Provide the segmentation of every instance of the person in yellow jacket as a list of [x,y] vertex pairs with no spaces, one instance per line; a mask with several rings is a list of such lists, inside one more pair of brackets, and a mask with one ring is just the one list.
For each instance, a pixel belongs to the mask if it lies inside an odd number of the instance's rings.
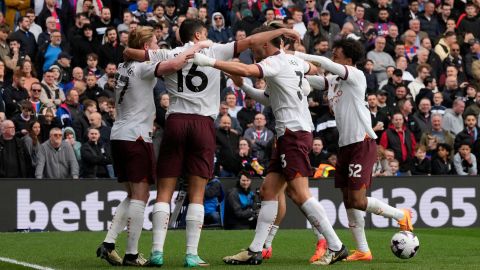
[[25,11],[29,8],[30,8],[30,0],[5,0],[6,10],[5,21],[9,26],[11,31],[13,31],[15,27],[15,24],[19,17],[25,15]]

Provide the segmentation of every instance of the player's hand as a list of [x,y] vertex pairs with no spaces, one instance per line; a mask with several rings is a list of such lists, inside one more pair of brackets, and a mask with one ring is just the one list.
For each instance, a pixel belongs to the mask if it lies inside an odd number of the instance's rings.
[[196,47],[196,52],[198,52],[200,50],[211,47],[213,45],[213,41],[211,40],[203,40],[205,41],[201,41],[195,44],[194,47]]
[[194,59],[193,63],[199,66],[206,66],[213,67],[215,64],[216,60],[207,56],[203,54],[197,53],[195,53]]
[[283,35],[288,38],[295,40],[297,42],[301,41],[301,37],[299,33],[295,30],[286,28],[284,28],[284,32]]
[[227,74],[228,77],[231,78],[233,82],[236,86],[241,87],[243,86],[243,77],[236,75]]

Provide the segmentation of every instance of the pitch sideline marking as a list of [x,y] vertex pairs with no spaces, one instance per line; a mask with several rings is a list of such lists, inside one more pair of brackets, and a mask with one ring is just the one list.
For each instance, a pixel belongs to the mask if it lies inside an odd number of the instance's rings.
[[30,268],[41,270],[55,270],[55,269],[38,265],[25,262],[19,261],[12,259],[4,257],[0,257],[0,261],[1,261],[13,264],[19,265]]

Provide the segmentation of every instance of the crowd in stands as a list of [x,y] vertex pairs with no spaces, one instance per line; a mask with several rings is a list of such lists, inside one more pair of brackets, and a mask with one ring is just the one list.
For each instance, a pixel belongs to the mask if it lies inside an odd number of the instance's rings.
[[[286,42],[287,49],[331,57],[331,45],[337,40],[345,38],[353,39],[365,45],[365,60],[356,65],[364,72],[367,82],[365,104],[371,111],[372,125],[378,137],[378,161],[375,165],[373,176],[417,175],[477,175],[480,147],[478,117],[480,113],[480,1],[370,0],[361,1],[323,0],[144,0],[131,1],[93,0],[62,1],[54,0],[24,0],[20,1],[1,1],[0,9],[0,177],[15,178],[114,178],[109,142],[110,131],[115,119],[115,103],[114,96],[116,67],[122,62],[129,32],[141,25],[153,26],[160,48],[169,49],[179,46],[178,28],[185,19],[200,19],[208,26],[208,38],[215,42],[225,43],[246,38],[256,26],[277,22],[297,30],[303,39],[301,43]],[[264,107],[248,96],[224,75],[221,90],[221,106],[215,123],[217,144],[215,175],[222,177],[236,177],[245,169],[264,176],[274,141],[274,115],[270,107]],[[310,157],[316,178],[334,175],[338,142],[338,131],[324,89],[315,89],[307,98],[315,127],[313,147]],[[157,106],[154,136],[157,154],[170,98],[160,78],[152,94]],[[267,87],[264,80],[245,78],[245,82],[262,90]],[[248,50],[233,61],[253,63],[252,52]],[[245,188],[240,180],[237,193],[242,193]]]

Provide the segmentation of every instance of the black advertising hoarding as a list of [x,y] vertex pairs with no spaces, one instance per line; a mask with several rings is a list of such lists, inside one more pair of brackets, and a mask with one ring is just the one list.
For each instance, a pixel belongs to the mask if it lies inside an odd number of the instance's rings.
[[[0,231],[11,231],[27,229],[36,230],[61,231],[101,231],[106,229],[118,203],[126,196],[121,185],[111,180],[17,180],[1,179],[0,184],[0,210],[3,217],[0,221]],[[478,196],[480,189],[480,177],[430,177],[396,177],[375,179],[372,187],[369,192],[370,196],[385,200],[390,204],[397,207],[414,208],[414,226],[419,227],[471,227],[480,226],[480,221],[478,214],[480,207],[480,200]],[[310,181],[310,187],[313,196],[319,199],[326,210],[328,218],[336,228],[344,228],[348,227],[345,209],[341,200],[341,195],[339,190],[334,189],[332,179]],[[298,209],[292,202],[287,201],[287,214],[282,224],[282,228],[308,228],[306,220]],[[384,228],[396,226],[396,222],[379,216],[372,216],[368,214],[366,218],[366,226],[373,228]],[[144,228],[148,230],[152,227],[150,216],[157,191],[151,190],[149,204],[146,209]],[[236,179],[222,179],[225,191],[236,185]],[[262,180],[254,180],[254,186],[259,186]]]

